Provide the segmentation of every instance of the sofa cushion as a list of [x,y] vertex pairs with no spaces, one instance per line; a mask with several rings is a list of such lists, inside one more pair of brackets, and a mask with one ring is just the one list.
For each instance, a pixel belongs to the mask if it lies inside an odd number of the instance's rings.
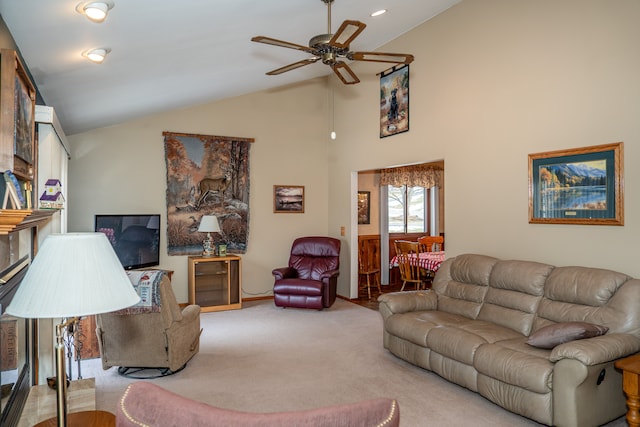
[[507,384],[514,385],[538,393],[549,393],[552,389],[553,369],[554,365],[549,359],[550,351],[529,346],[525,342],[525,337],[506,340],[480,346],[475,353],[474,366],[478,372]]
[[438,311],[418,311],[414,312],[393,314],[385,322],[384,327],[387,332],[421,346],[427,346],[427,336],[432,329],[444,326],[456,325],[461,323],[470,322],[468,318],[459,315]]
[[553,268],[551,265],[534,262],[509,260],[496,263],[491,273],[489,287],[479,314],[478,319],[489,321],[514,330],[525,336],[530,334],[538,306],[543,296],[545,280]]
[[279,293],[287,295],[299,295],[322,296],[322,282],[314,280],[309,280],[297,278],[292,278],[290,279],[283,279],[276,282],[274,286],[274,293]]
[[479,312],[489,284],[489,280],[492,268],[498,260],[494,258],[481,255],[468,254],[460,255],[453,259],[445,261],[439,269],[432,286],[438,296],[438,310],[461,315],[475,320]]
[[570,341],[603,335],[608,331],[608,327],[584,322],[564,322],[544,327],[531,334],[526,342],[530,345],[539,348],[550,349],[556,346]]
[[462,362],[468,365],[473,365],[474,356],[477,348],[484,344],[507,339],[522,338],[522,336],[510,329],[487,322],[476,320],[468,320],[467,322],[457,325],[444,326],[431,330],[427,338],[427,346],[433,351],[451,359]]

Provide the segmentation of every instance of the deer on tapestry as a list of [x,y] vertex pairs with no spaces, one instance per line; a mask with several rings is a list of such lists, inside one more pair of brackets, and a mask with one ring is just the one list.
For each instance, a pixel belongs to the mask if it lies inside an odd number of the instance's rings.
[[210,178],[205,178],[200,181],[198,185],[200,193],[200,196],[197,202],[196,206],[199,208],[203,202],[205,202],[208,196],[217,192],[221,206],[224,202],[224,193],[229,185],[230,181],[230,177],[227,173],[224,177]]

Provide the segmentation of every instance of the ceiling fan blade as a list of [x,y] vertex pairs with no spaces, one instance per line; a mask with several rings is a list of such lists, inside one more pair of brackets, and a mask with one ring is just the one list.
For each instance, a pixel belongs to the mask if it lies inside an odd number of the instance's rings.
[[396,53],[368,52],[351,52],[346,55],[351,60],[361,61],[380,62],[392,63],[401,64],[409,64],[414,61],[414,56],[410,54]]
[[367,24],[357,21],[349,20],[345,20],[329,41],[329,45],[339,48],[348,48],[350,44],[365,28]]
[[331,67],[336,75],[337,75],[344,84],[355,84],[361,82],[349,66],[345,62],[339,61],[331,65]]
[[263,36],[256,36],[251,39],[251,41],[277,46],[299,50],[311,53],[313,53],[312,49],[306,46],[301,45],[276,39],[271,38]]
[[276,75],[299,68],[306,65],[312,64],[319,60],[319,56],[311,58],[296,62],[279,68],[266,73],[268,75]]

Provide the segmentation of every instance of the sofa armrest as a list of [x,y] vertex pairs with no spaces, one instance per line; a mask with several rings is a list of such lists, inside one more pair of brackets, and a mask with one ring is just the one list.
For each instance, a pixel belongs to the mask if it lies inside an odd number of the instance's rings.
[[187,322],[191,322],[198,318],[201,312],[201,307],[197,305],[193,304],[186,306],[182,311],[182,319],[181,321]]
[[339,270],[337,269],[333,270],[329,270],[322,273],[320,277],[321,281],[329,281],[325,279],[330,279],[333,277],[337,277],[339,274]]
[[613,333],[601,336],[573,341],[556,346],[552,351],[550,355],[550,361],[556,362],[562,359],[575,359],[588,366],[599,364],[619,359],[640,351],[640,339],[630,334]]
[[432,310],[437,309],[437,295],[432,291],[406,291],[402,292],[387,293],[380,295],[378,299],[379,303],[379,310],[384,318],[396,313],[402,313],[415,311]]
[[282,268],[277,268],[272,270],[272,274],[275,278],[275,280],[280,280],[286,278],[292,278],[297,277],[297,273],[296,270],[290,267],[284,267]]

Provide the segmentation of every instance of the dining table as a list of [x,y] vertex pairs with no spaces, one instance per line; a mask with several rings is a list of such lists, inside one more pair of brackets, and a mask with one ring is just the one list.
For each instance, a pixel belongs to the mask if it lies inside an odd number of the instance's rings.
[[[416,261],[419,267],[435,272],[437,272],[440,266],[445,259],[445,251],[439,251],[435,252],[423,252],[419,253],[417,258],[415,255],[410,255],[409,261],[411,265],[416,265]],[[397,254],[391,259],[390,264],[390,269],[398,266]]]

